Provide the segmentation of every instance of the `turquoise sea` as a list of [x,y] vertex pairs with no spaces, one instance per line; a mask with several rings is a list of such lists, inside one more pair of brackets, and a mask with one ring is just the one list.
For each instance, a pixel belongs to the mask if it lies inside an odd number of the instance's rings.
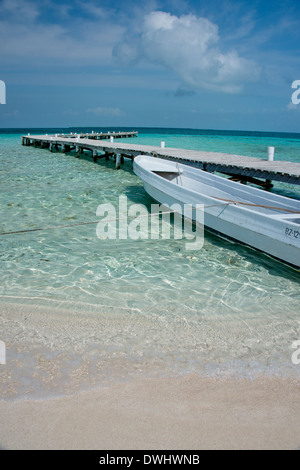
[[[86,389],[137,376],[157,376],[196,373],[205,376],[224,376],[253,377],[262,374],[300,377],[300,365],[292,363],[293,343],[300,340],[300,277],[298,272],[252,249],[206,234],[203,249],[196,251],[186,251],[185,240],[109,240],[97,238],[94,224],[0,236],[0,339],[6,345],[6,365],[0,364],[0,397],[16,399],[26,396],[38,398]],[[0,233],[97,221],[96,211],[99,204],[111,203],[117,206],[119,195],[126,195],[131,203],[142,203],[150,209],[152,201],[145,192],[141,182],[132,171],[132,162],[126,159],[120,171],[116,171],[114,162],[102,159],[94,163],[89,153],[76,160],[74,152],[67,154],[21,145],[21,134],[133,130],[124,128],[90,128],[60,129],[13,129],[0,131]],[[251,156],[267,159],[267,146],[275,146],[275,159],[300,162],[300,134],[288,134],[184,129],[136,128],[140,136],[123,142],[157,145],[164,141],[166,147],[206,150]],[[276,183],[272,191],[300,199],[300,187]]]

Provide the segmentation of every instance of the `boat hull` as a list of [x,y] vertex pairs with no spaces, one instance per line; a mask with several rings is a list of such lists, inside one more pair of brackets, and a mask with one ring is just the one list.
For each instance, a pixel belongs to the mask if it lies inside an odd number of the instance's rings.
[[[204,204],[204,224],[205,228],[217,234],[250,246],[298,269],[300,265],[300,202],[268,193],[260,189],[252,188],[239,189],[236,185],[243,186],[213,175],[203,175],[203,171],[197,169],[185,168],[185,166],[155,158],[142,156],[135,159],[134,164],[134,171],[142,179],[145,190],[150,196],[161,204],[170,206],[177,202],[182,208],[186,204],[194,206]],[[266,206],[274,207],[275,203],[281,207],[293,207],[285,212],[279,214],[277,219],[272,216],[272,210],[262,209],[260,213],[252,205],[248,207],[225,202],[229,199],[237,198],[239,190],[255,201],[261,202],[259,198],[263,198]],[[214,198],[209,195],[205,195],[180,185],[180,170],[183,176],[192,174],[201,186],[202,177],[205,181],[217,185],[215,191],[219,195],[227,195],[227,198]],[[155,173],[155,168],[162,171],[171,170],[175,173],[179,169],[177,178],[175,182],[166,180]],[[218,185],[222,187],[223,193],[219,193],[217,189]],[[223,185],[226,189],[227,193],[224,193]],[[299,203],[299,215],[297,213]],[[151,159],[150,164],[147,158]]]

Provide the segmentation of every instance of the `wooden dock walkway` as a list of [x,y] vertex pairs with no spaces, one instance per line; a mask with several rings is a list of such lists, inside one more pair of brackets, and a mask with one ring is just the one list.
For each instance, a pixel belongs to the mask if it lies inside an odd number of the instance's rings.
[[143,154],[180,162],[184,164],[197,167],[210,172],[219,172],[230,176],[234,179],[247,182],[248,181],[266,187],[271,187],[271,181],[279,181],[291,184],[300,184],[300,163],[296,163],[285,161],[269,161],[258,158],[222,153],[181,149],[126,143],[114,142],[116,135],[123,134],[131,135],[131,133],[109,133],[109,141],[102,142],[102,139],[92,138],[86,138],[85,135],[64,136],[59,134],[53,136],[41,135],[25,135],[21,137],[23,145],[32,145],[50,149],[50,151],[61,149],[65,153],[75,149],[77,159],[84,150],[90,150],[95,162],[100,158],[108,158],[112,156],[116,159],[116,168],[119,168],[125,157],[133,160],[138,155]]
[[64,138],[70,138],[75,139],[79,137],[80,139],[85,138],[85,139],[100,140],[122,138],[130,138],[139,136],[137,131],[125,132],[109,132],[105,133],[101,132],[96,132],[92,131],[92,133],[81,133],[59,134],[55,134],[55,137]]

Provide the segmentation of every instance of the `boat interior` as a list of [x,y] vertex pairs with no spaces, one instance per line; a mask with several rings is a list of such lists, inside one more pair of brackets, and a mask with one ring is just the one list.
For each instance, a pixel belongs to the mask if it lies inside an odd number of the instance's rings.
[[279,219],[283,219],[300,225],[300,201],[290,200],[281,196],[267,192],[263,190],[243,185],[240,183],[234,183],[226,178],[218,177],[218,183],[213,182],[210,173],[195,177],[187,171],[180,168],[176,171],[164,170],[152,170],[153,173],[173,183],[186,189],[220,201],[224,201],[240,203],[242,207],[272,216]]

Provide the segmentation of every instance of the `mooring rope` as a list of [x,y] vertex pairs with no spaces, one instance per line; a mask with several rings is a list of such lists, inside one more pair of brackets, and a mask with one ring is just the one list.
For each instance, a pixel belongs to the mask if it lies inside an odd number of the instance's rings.
[[[0,236],[3,235],[9,235],[22,233],[42,231],[59,229],[63,228],[67,228],[88,225],[97,224],[101,221],[99,220],[96,221],[80,222],[73,224],[62,225],[46,227],[42,227],[30,229],[16,230],[17,231],[0,232]],[[150,213],[143,215],[139,215],[138,217],[149,217],[160,215],[176,213],[175,211],[166,211],[164,212]],[[111,219],[106,219],[105,222],[108,222],[132,219],[137,217],[135,216],[125,216],[127,217],[122,217]],[[203,209],[211,207],[227,205],[231,204],[228,201],[223,203],[215,204],[214,205],[204,206]]]
[[[203,205],[203,209],[220,206],[233,204],[236,205],[243,205],[255,207],[259,207],[273,210],[282,211],[290,213],[299,214],[300,216],[300,211],[296,211],[284,208],[277,207],[257,204],[249,203],[230,199],[220,198],[214,196],[214,198],[225,202],[220,203],[204,206]],[[70,228],[78,226],[97,224],[101,221],[80,222],[73,224],[58,225],[58,226],[43,227],[4,232],[0,232],[0,236],[3,235],[8,235],[24,233],[42,231],[59,229],[64,228]],[[139,215],[139,217],[150,217],[159,215],[175,213],[174,211],[166,211],[164,212],[150,213],[143,215]],[[126,220],[131,219],[137,216],[127,216],[123,218],[122,217],[111,219],[106,219],[106,222],[116,222],[122,220]]]

